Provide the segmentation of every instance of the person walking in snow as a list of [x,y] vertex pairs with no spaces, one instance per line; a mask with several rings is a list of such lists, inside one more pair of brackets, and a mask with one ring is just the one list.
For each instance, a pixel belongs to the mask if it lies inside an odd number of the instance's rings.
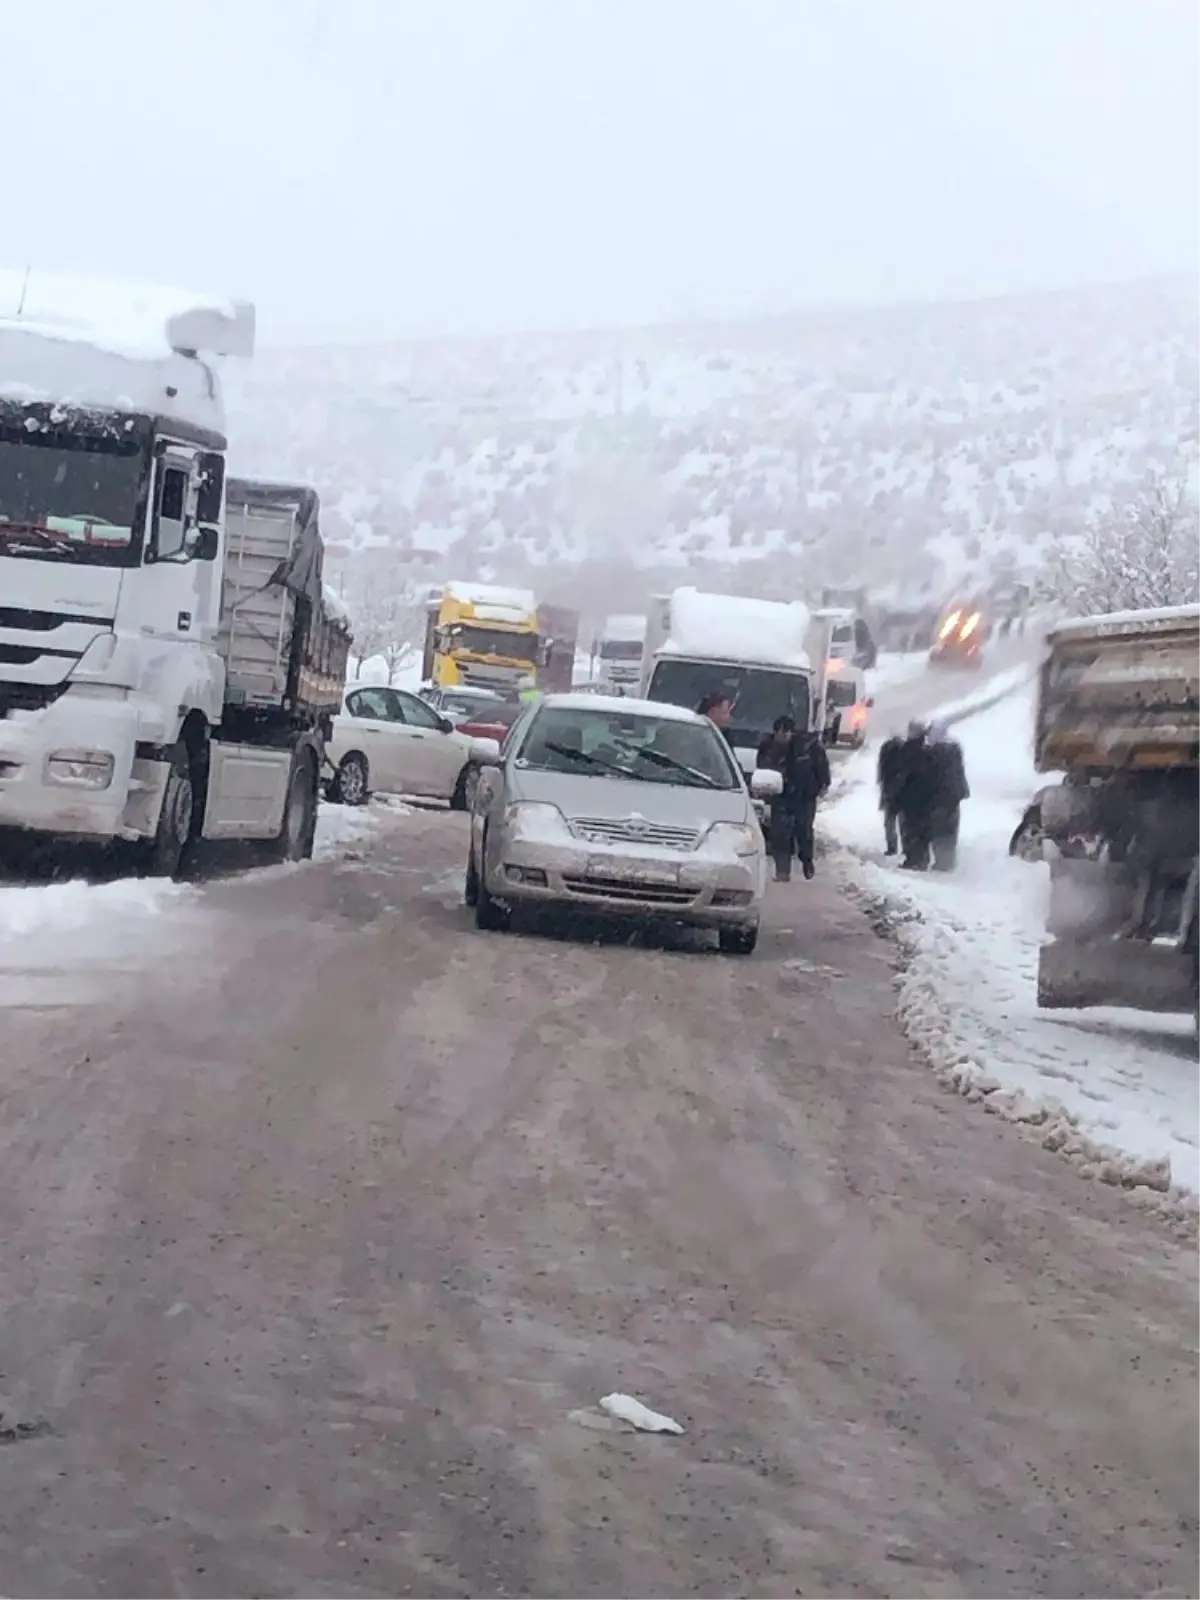
[[897,799],[903,767],[902,753],[905,740],[899,735],[893,735],[884,741],[879,750],[876,774],[880,807],[883,818],[886,856],[895,856],[898,851],[898,820]]
[[952,871],[956,866],[961,804],[970,795],[961,745],[950,736],[946,723],[936,721],[929,729],[928,744],[933,766],[934,790],[929,821],[929,835],[933,869],[937,871]]
[[900,840],[903,856],[900,864],[903,869],[921,871],[929,870],[932,822],[937,793],[934,758],[927,739],[927,725],[915,718],[910,724],[897,756],[898,772],[895,805],[899,824]]
[[815,814],[819,798],[830,787],[831,773],[828,757],[822,741],[816,733],[797,731],[795,720],[788,714],[775,719],[771,733],[760,742],[757,754],[757,767],[779,771],[783,781],[783,792],[771,803],[769,842],[776,869],[776,882],[790,882],[793,855],[799,857],[804,878],[812,879],[815,874]]

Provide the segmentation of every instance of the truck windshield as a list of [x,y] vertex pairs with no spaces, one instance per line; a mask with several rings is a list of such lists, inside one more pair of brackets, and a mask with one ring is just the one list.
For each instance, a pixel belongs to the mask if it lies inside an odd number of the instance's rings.
[[501,658],[534,664],[538,657],[538,639],[536,634],[510,632],[467,624],[457,624],[448,629],[452,649],[479,656]]
[[643,644],[639,641],[608,639],[601,642],[599,653],[601,660],[635,662],[640,661],[643,651]]
[[140,559],[138,531],[150,457],[147,442],[134,434],[125,436],[106,430],[96,433],[27,417],[20,423],[7,416],[0,418],[0,557],[69,561],[89,565],[128,566]]
[[695,709],[705,695],[718,692],[733,698],[733,721],[728,731],[733,744],[752,745],[771,730],[776,717],[791,715],[800,729],[809,727],[809,689],[807,676],[797,671],[668,657],[656,662],[648,693],[649,699]]

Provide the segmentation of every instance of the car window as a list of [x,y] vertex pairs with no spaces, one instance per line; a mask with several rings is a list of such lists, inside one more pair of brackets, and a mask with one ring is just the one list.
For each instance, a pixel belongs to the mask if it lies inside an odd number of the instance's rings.
[[429,729],[441,729],[440,714],[417,697],[394,691],[393,695],[399,707],[398,718],[412,726]]
[[391,720],[387,692],[379,688],[364,688],[347,697],[346,706],[352,716],[385,720]]
[[725,741],[711,723],[609,710],[541,706],[528,725],[521,725],[521,739],[515,758],[517,765],[576,775],[588,775],[697,788],[733,789],[743,781]]

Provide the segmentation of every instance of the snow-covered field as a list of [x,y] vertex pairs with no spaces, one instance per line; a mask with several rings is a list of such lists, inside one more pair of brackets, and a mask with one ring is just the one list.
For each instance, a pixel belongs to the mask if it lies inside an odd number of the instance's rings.
[[1163,1184],[1168,1160],[1171,1183],[1194,1194],[1200,1187],[1200,1080],[1191,1021],[1112,1010],[1041,1013],[1035,1003],[1037,954],[1043,931],[1049,869],[1009,858],[1007,842],[1039,780],[1031,761],[1032,688],[1019,687],[1001,702],[962,721],[956,731],[963,748],[973,797],[964,804],[959,865],[954,876],[905,874],[886,862],[874,782],[875,751],[867,749],[842,767],[843,789],[826,814],[826,831],[859,858],[858,878],[871,897],[887,902],[909,962],[901,981],[900,1011],[912,1035],[961,1091],[1014,1119],[1039,1127],[1047,1144],[1074,1156],[1106,1181]]

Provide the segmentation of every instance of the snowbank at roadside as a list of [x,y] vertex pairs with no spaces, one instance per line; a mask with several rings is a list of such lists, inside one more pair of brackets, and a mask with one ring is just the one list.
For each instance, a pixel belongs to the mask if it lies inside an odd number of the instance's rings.
[[858,858],[853,880],[888,922],[910,959],[900,982],[900,1014],[910,1034],[954,1088],[1013,1120],[1037,1128],[1049,1148],[1062,1150],[1104,1181],[1162,1191],[1173,1185],[1194,1194],[1200,1187],[1200,1086],[1191,1021],[1113,1010],[1047,1013],[1036,1008],[1036,958],[1043,939],[1049,868],[1012,859],[1007,854],[1008,839],[1034,789],[1047,780],[1034,774],[1030,756],[1033,690],[1009,686],[1006,699],[967,716],[955,730],[963,748],[972,797],[963,806],[959,867],[954,875],[907,874],[885,861],[874,780],[875,752],[866,750],[842,767],[843,783],[824,817],[824,831]]
[[368,806],[352,807],[324,802],[319,809],[314,845],[314,861],[333,859],[360,850],[387,819],[411,814],[411,808],[398,798],[391,796],[374,796]]

